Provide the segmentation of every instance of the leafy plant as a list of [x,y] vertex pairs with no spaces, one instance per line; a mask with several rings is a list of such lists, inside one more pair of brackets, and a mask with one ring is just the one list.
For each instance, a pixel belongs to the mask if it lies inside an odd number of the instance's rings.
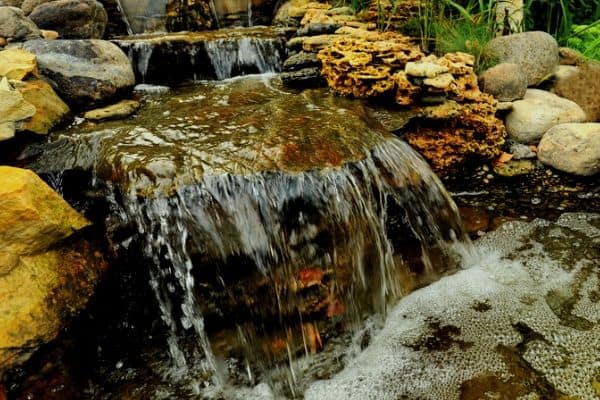
[[589,25],[573,25],[572,30],[572,34],[567,38],[566,42],[567,46],[575,49],[581,52],[585,56],[600,61],[600,20],[597,21]]
[[482,69],[490,65],[482,64],[482,53],[485,46],[495,35],[496,28],[495,9],[496,0],[471,0],[464,2],[459,2],[451,0],[425,0],[419,11],[421,45],[426,50],[435,51],[440,54],[460,51],[475,55],[477,69]]
[[526,0],[524,4],[525,22],[525,30],[540,30],[545,31],[553,35],[561,45],[565,45],[567,41],[572,35],[574,31],[574,25],[579,24],[585,25],[590,24],[600,19],[600,1],[596,0],[576,0],[572,1],[562,0]]

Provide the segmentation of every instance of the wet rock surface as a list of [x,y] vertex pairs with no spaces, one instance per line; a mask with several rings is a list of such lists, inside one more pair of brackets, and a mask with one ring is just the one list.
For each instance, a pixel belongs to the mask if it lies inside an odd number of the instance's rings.
[[280,70],[283,59],[285,38],[288,33],[287,29],[258,27],[241,29],[225,29],[217,31],[191,32],[164,34],[152,34],[118,38],[112,40],[129,56],[139,82],[145,83],[166,84],[179,84],[187,80],[216,79],[226,79],[234,76],[258,73],[275,72]]

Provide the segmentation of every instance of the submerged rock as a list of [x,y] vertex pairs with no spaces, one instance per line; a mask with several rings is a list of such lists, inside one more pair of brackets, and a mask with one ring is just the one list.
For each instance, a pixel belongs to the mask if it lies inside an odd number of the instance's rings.
[[94,0],[55,0],[43,3],[35,7],[29,15],[29,18],[40,28],[46,30],[52,30],[58,32],[63,39],[102,39],[107,22],[107,14],[102,4]]
[[578,175],[589,176],[600,173],[600,123],[566,123],[555,126],[546,132],[539,144],[538,149],[538,158],[544,163],[562,171]]
[[97,104],[104,103],[130,90],[135,84],[135,77],[129,59],[115,44],[105,41],[92,39],[90,40],[58,40],[50,41],[42,40],[28,41],[22,47],[36,55],[41,72],[65,102],[72,106],[90,108]]
[[[34,165],[38,172],[91,171],[99,185],[108,187],[114,215],[109,224],[115,238],[115,250],[129,256],[154,277],[153,287],[169,330],[172,358],[187,361],[190,355],[182,343],[193,329],[198,337],[196,347],[212,362],[212,352],[204,327],[204,318],[237,323],[252,344],[242,345],[261,360],[281,356],[281,348],[301,346],[301,334],[283,338],[275,350],[263,342],[272,330],[296,329],[298,314],[305,320],[337,318],[346,311],[351,318],[356,310],[384,309],[388,301],[435,277],[453,263],[433,265],[429,248],[443,248],[444,239],[464,236],[453,203],[425,162],[406,144],[370,122],[368,114],[360,103],[317,90],[298,93],[286,91],[278,80],[261,76],[175,89],[163,97],[148,97],[135,119],[76,126],[65,131],[56,142],[44,147]],[[412,270],[398,253],[402,240],[427,243],[421,263]],[[172,301],[176,308],[165,306]]]
[[105,268],[101,255],[95,252],[86,241],[76,240],[67,245],[61,241],[88,225],[88,221],[74,210],[39,178],[31,171],[8,167],[0,167],[0,299],[0,377],[9,369],[25,361],[37,348],[55,337],[62,328],[67,316],[72,315],[86,303],[101,270]]
[[85,119],[97,121],[101,120],[110,119],[121,119],[126,117],[132,114],[140,107],[140,102],[133,100],[124,100],[120,102],[103,108],[88,111],[84,115]]
[[478,251],[465,261],[464,270],[417,291],[399,301],[390,314],[383,329],[355,359],[349,361],[344,370],[329,380],[322,380],[312,385],[305,394],[306,400],[423,398],[449,400],[491,398],[558,398],[566,396],[591,400],[596,398],[597,355],[600,348],[600,310],[598,306],[597,287],[599,283],[600,214],[564,214],[556,223],[540,220],[530,223],[513,221],[504,224],[475,243]]

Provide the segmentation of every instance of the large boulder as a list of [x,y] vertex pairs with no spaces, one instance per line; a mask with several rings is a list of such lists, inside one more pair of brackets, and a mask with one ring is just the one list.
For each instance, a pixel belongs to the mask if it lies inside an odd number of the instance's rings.
[[539,144],[538,149],[538,157],[543,163],[563,171],[578,175],[590,176],[600,172],[600,123],[566,123],[554,127],[545,134]]
[[14,7],[0,6],[0,36],[10,41],[20,41],[41,38],[42,36],[40,31],[33,21],[26,17],[21,9]]
[[559,124],[573,122],[584,122],[587,117],[585,112],[576,103],[546,91],[535,89],[529,89],[522,100],[519,100],[513,103],[512,111],[507,115],[505,123],[508,134],[514,140],[521,143],[537,143],[547,131],[554,126]]
[[479,77],[481,90],[486,93],[490,94],[499,101],[506,102],[521,99],[525,95],[527,88],[527,76],[519,65],[511,63],[501,63],[484,71]]
[[491,40],[486,46],[484,50],[484,58],[501,63],[513,63],[519,65],[526,74],[529,86],[536,86],[545,78],[551,74],[559,63],[559,48],[555,39],[547,33],[539,31],[532,31],[497,37]]
[[105,265],[100,254],[94,251],[86,241],[71,238],[67,244],[62,240],[88,225],[88,221],[74,210],[38,177],[31,171],[0,165],[0,300],[0,381],[5,371],[24,361],[41,345],[54,338],[64,325],[65,319],[83,306],[91,294],[94,284]]
[[29,17],[36,23],[38,27],[47,30],[53,30],[58,32],[62,38],[81,39],[96,38],[98,39],[103,37],[108,18],[105,10],[101,3],[94,0],[56,0],[41,4],[34,8]]
[[600,63],[594,62],[586,62],[576,66],[566,66],[561,68],[568,68],[569,73],[557,74],[553,91],[558,95],[573,101],[579,105],[586,113],[589,121],[600,121]]
[[23,47],[36,55],[41,72],[60,96],[64,100],[71,106],[90,108],[100,103],[106,103],[121,93],[130,90],[135,83],[134,73],[128,58],[117,46],[107,41],[92,39],[90,40],[62,40],[48,41],[38,40],[26,42]]

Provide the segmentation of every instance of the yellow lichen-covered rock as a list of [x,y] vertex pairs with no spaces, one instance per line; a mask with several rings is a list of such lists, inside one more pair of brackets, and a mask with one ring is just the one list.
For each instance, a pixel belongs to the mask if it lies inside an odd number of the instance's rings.
[[67,318],[83,307],[92,294],[94,285],[106,265],[101,254],[93,250],[88,242],[81,240],[74,243],[34,255],[17,257],[16,265],[10,272],[0,274],[0,335],[0,380],[7,370],[26,361],[39,346],[55,338],[64,325]]
[[48,134],[52,128],[58,124],[70,111],[69,107],[61,100],[48,83],[42,80],[28,80],[17,85],[16,89],[23,97],[26,101],[34,106],[36,110],[34,115],[20,125],[20,130],[25,130],[40,134]]
[[495,101],[492,96],[481,93],[478,101],[465,103],[458,103],[454,101],[448,101],[439,106],[426,107],[421,117],[413,119],[404,130],[404,138],[426,158],[436,172],[445,175],[460,166],[470,159],[482,159],[487,160],[495,158],[501,153],[501,149],[506,133],[503,123],[495,115]]
[[16,48],[12,48],[0,51],[0,77],[6,77],[7,79],[20,80],[24,79],[28,75],[35,72],[37,69],[37,63],[35,55],[27,51]]
[[32,254],[45,250],[54,243],[69,236],[75,231],[87,226],[89,222],[82,216],[70,207],[62,198],[49,187],[32,171],[6,166],[0,166],[0,252],[10,253],[19,255]]
[[376,96],[391,92],[395,87],[394,73],[403,68],[409,62],[418,60],[424,56],[420,49],[408,37],[391,32],[380,33],[361,29],[353,29],[345,27],[339,30],[329,46],[319,52],[318,57],[323,63],[322,73],[331,88],[341,94],[363,98]]
[[26,360],[33,351],[42,344],[56,337],[68,317],[81,308],[87,301],[100,274],[106,267],[101,254],[93,250],[89,243],[83,239],[69,238],[67,244],[64,240],[75,231],[87,226],[89,222],[69,206],[66,202],[31,171],[0,165],[0,381],[5,371]]

